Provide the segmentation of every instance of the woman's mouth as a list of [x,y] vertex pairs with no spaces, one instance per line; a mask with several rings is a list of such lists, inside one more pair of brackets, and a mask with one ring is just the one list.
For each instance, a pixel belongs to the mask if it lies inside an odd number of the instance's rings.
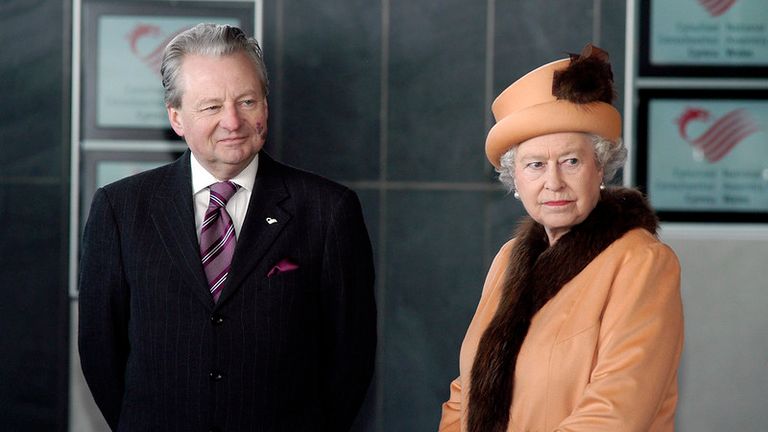
[[561,207],[569,204],[573,202],[569,200],[553,200],[551,201],[546,201],[545,200],[544,205],[555,207]]

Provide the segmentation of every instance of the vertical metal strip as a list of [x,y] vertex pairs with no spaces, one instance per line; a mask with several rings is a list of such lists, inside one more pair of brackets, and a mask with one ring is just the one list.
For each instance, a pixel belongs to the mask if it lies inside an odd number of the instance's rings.
[[69,294],[71,298],[77,298],[77,286],[79,243],[79,201],[80,195],[79,191],[80,185],[80,113],[81,43],[81,11],[82,7],[81,0],[72,0],[72,25],[71,68],[71,120],[70,143],[70,198],[69,203],[70,209],[69,232]]
[[626,187],[635,184],[634,172],[633,167],[636,154],[634,150],[634,129],[636,112],[635,107],[635,95],[636,63],[635,59],[637,42],[636,21],[636,0],[627,0],[626,13],[625,56],[624,110],[623,139],[628,151],[628,158],[624,168],[623,183]]

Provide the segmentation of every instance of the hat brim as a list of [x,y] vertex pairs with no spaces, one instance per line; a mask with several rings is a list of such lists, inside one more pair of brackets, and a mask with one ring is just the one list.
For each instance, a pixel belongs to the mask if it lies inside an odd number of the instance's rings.
[[556,100],[532,106],[512,113],[502,119],[493,126],[489,132],[486,141],[486,152],[488,159],[496,168],[500,168],[500,157],[513,147],[527,140],[535,137],[554,133],[567,132],[581,132],[594,134],[616,142],[621,136],[621,115],[612,105],[601,102],[595,102],[587,104],[577,104],[563,100]]

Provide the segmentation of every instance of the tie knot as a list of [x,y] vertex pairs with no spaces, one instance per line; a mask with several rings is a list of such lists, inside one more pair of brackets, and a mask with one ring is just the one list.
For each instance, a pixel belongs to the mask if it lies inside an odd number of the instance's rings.
[[224,181],[212,184],[209,188],[210,190],[210,202],[209,206],[221,207],[225,207],[227,203],[237,190],[240,187],[231,181]]

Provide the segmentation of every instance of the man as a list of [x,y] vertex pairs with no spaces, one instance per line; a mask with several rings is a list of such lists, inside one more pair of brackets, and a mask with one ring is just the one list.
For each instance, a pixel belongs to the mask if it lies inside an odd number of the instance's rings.
[[354,192],[329,180],[280,164],[261,151],[266,135],[268,82],[260,47],[236,27],[201,24],[175,37],[166,48],[161,71],[169,120],[174,131],[184,138],[190,150],[173,163],[114,183],[96,191],[84,235],[80,279],[79,347],[83,372],[96,402],[111,428],[120,431],[348,431],[362,402],[372,374],[376,340],[372,253],[359,202]]

